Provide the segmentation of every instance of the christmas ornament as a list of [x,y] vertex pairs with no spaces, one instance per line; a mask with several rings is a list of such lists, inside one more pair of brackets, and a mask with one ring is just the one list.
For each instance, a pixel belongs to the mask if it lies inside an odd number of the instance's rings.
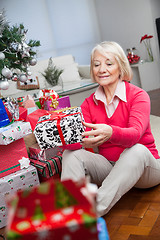
[[2,75],[7,78],[8,78],[8,79],[12,77],[12,73],[11,70],[5,67],[5,68],[2,69]]
[[5,54],[2,52],[0,52],[0,60],[4,60],[5,58]]
[[[30,60],[35,58],[35,56],[36,52],[32,50],[34,49],[32,48],[40,46],[40,41],[31,40],[31,38],[27,43],[26,39],[26,35],[28,30],[25,29],[23,24],[16,25],[10,26],[9,24],[6,20],[6,18],[4,14],[4,10],[3,10],[1,11],[0,12],[0,76],[1,80],[4,80],[5,78],[10,79],[15,81],[17,78],[17,76],[13,76],[13,72],[14,73],[18,74],[18,80],[20,75],[20,77],[21,81],[26,82],[27,80],[27,76],[31,74],[31,71],[26,68],[30,66]],[[21,74],[26,74],[26,76],[22,75],[22,77]],[[34,59],[33,64],[34,65],[35,64]]]
[[0,89],[5,90],[6,90],[10,87],[9,86],[8,80],[4,79],[6,80],[0,80]]
[[28,71],[27,70],[27,75],[31,76],[32,74],[32,72]]
[[30,65],[32,66],[36,65],[37,61],[34,57],[33,59],[30,60]]
[[18,77],[16,73],[14,73],[12,77],[12,81],[17,81],[18,79]]
[[26,82],[27,80],[27,76],[25,74],[21,74],[19,78],[20,81],[22,82]]
[[129,48],[131,49],[127,49],[128,54],[127,57],[129,61],[130,64],[135,64],[139,62],[140,58],[136,53],[136,48]]

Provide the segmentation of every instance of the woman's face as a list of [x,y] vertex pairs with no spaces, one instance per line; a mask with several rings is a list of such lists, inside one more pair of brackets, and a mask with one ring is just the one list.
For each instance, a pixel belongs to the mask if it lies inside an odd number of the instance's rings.
[[100,85],[104,87],[104,86],[113,85],[119,81],[120,73],[120,71],[119,66],[117,61],[112,53],[106,53],[106,55],[105,56],[100,53],[100,52],[96,50],[94,53],[93,58],[93,76],[96,82]]

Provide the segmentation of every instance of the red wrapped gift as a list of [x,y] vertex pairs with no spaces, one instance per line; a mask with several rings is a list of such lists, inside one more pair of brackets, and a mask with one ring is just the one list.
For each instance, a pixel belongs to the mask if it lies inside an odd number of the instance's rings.
[[57,100],[59,97],[57,93],[53,90],[49,89],[42,89],[43,97],[42,95],[39,99],[40,105],[41,103],[41,108],[44,109],[45,105],[44,106],[45,101],[50,100],[55,100],[55,105],[57,101]]
[[83,239],[92,240],[98,240],[97,221],[95,211],[93,206],[82,193],[82,192],[89,196],[87,189],[84,185],[80,187],[70,180],[61,182],[57,180],[53,181],[48,181],[33,189],[26,191],[18,192],[16,196],[9,202],[9,214],[7,228],[7,239],[13,240],[14,239],[28,240],[29,239],[39,240],[43,235],[43,239],[51,240],[56,239],[60,240],[69,239],[79,240]]
[[24,140],[23,138],[20,139],[13,142],[8,145],[0,145],[0,178],[1,178],[12,173],[17,171],[20,170],[20,166],[19,159],[20,161],[23,157],[28,158],[28,156]]
[[60,178],[62,166],[61,164],[62,160],[62,156],[59,155],[58,157],[58,155],[56,156],[51,159],[46,161],[42,161],[36,160],[30,158],[31,165],[35,166],[36,167],[39,174],[40,175],[48,179],[49,178],[56,175],[56,177],[58,173]]
[[41,109],[37,109],[37,110],[33,112],[27,116],[26,121],[29,121],[31,125],[32,130],[34,131],[34,130],[39,118],[49,113],[47,110]]
[[[19,120],[21,120],[26,121],[27,115],[27,109],[26,109],[23,107],[19,107]],[[12,121],[12,115],[8,110],[5,106],[5,108],[6,110],[10,121]]]
[[61,155],[63,150],[62,148],[58,147],[51,148],[49,149],[41,150],[38,144],[39,143],[36,143],[30,147],[29,148],[29,152],[30,158],[37,160],[46,161],[51,159],[57,155]]

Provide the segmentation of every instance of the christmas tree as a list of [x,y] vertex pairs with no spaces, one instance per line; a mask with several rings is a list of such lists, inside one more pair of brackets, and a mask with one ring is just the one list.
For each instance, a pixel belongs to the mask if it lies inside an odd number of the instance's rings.
[[[3,9],[0,13],[0,88],[3,89],[8,89],[7,85],[9,86],[8,80],[16,80],[18,79],[23,82],[27,81],[29,75],[31,75],[30,69],[29,66],[34,66],[37,62],[36,58],[35,57],[36,53],[34,50],[35,47],[39,47],[40,45],[40,41],[34,40],[30,40],[27,44],[26,39],[26,35],[28,30],[26,30],[23,24],[16,25],[10,26],[6,19],[4,10]],[[2,84],[5,83],[7,84]]]

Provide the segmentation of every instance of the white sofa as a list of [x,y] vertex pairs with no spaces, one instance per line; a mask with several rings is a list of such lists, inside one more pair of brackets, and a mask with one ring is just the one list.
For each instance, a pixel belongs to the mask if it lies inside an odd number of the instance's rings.
[[[5,90],[1,90],[1,94],[4,98],[8,96],[16,98],[18,97],[22,97],[28,94],[32,96],[38,96],[40,89],[53,89],[57,92],[63,92],[63,90],[67,85],[68,89],[71,89],[81,85],[83,82],[87,83],[91,83],[90,74],[90,69],[89,65],[85,65],[83,66],[76,63],[73,56],[71,55],[63,55],[65,56],[61,56],[53,58],[53,62],[58,68],[63,69],[63,73],[61,74],[59,83],[58,85],[53,87],[52,85],[48,84],[44,77],[43,77],[41,73],[43,73],[46,68],[48,67],[48,63],[49,59],[43,60],[38,61],[36,65],[30,67],[32,73],[31,78],[35,79],[36,75],[38,77],[39,85],[39,89],[37,89],[21,90],[17,88],[17,83],[13,81],[9,81],[10,85],[9,84],[9,89]],[[22,86],[22,88],[25,87],[24,83],[20,83]]]

